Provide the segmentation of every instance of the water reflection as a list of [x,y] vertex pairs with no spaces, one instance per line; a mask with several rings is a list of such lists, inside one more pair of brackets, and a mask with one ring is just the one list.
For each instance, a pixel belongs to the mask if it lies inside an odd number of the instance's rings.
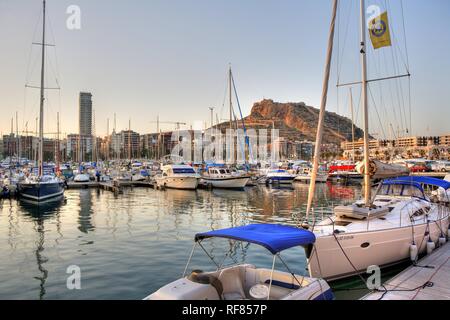
[[[0,262],[0,298],[65,299],[139,299],[161,286],[179,277],[184,268],[196,233],[216,229],[265,222],[295,225],[303,217],[307,200],[308,184],[295,184],[287,187],[259,186],[242,190],[199,190],[195,191],[173,190],[162,191],[144,188],[125,189],[123,194],[118,196],[108,191],[83,189],[66,191],[67,200],[38,207],[24,202],[6,201],[0,202],[0,249],[6,258]],[[235,248],[225,240],[204,242],[207,248],[220,262],[228,250],[232,249],[227,261],[236,261],[244,263],[253,263],[263,266],[272,262],[266,251],[252,249],[247,243]],[[331,205],[351,200],[359,195],[359,188],[322,184],[317,186],[315,215],[328,215],[331,211]],[[66,283],[67,275],[64,271],[72,264],[79,265],[83,271],[82,290],[67,290]],[[301,269],[304,265],[304,253],[300,250],[292,254],[288,252],[283,257],[287,262],[291,261]],[[208,257],[198,261],[199,267],[211,266]]]
[[[46,202],[37,204],[38,203],[29,202],[25,200],[20,201],[20,207],[24,213],[24,215],[29,217],[34,224],[33,229],[35,231],[37,239],[35,241],[35,249],[34,253],[39,274],[33,278],[39,281],[39,289],[38,296],[39,300],[43,300],[46,293],[46,287],[45,287],[48,276],[48,271],[45,266],[49,259],[44,255],[45,245],[45,237],[46,229],[44,223],[47,220],[59,215],[59,210],[65,201],[64,196],[62,196]],[[57,232],[62,236],[61,231],[60,220],[56,219]]]
[[83,233],[87,233],[95,230],[95,228],[91,221],[93,213],[92,206],[93,208],[92,195],[92,190],[84,189],[80,190],[79,199],[79,212],[78,219],[79,225],[78,229]]

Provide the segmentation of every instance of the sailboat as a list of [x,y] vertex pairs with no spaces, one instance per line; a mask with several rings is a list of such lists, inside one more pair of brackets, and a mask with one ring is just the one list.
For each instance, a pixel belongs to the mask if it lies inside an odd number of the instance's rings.
[[438,179],[423,177],[401,177],[385,180],[378,184],[376,192],[373,197],[371,181],[373,172],[370,167],[369,150],[368,82],[367,78],[366,45],[365,0],[360,0],[361,48],[360,52],[362,75],[362,97],[364,117],[364,175],[364,198],[349,205],[335,207],[333,215],[310,227],[308,222],[315,189],[315,178],[317,174],[319,161],[330,68],[333,46],[334,29],[336,20],[337,0],[334,0],[322,97],[316,141],[312,177],[310,185],[305,222],[303,226],[311,230],[317,236],[314,246],[307,247],[306,253],[310,276],[334,280],[366,272],[368,267],[373,265],[381,267],[388,266],[408,260],[416,261],[419,254],[445,241],[449,224],[449,216],[450,210],[445,201],[426,193],[427,190],[450,190],[450,183]]
[[41,55],[41,72],[40,95],[39,135],[38,166],[38,171],[37,175],[31,175],[29,176],[18,184],[19,195],[24,198],[36,202],[48,201],[55,198],[62,196],[64,192],[64,182],[60,179],[52,174],[46,174],[44,171],[43,150],[44,140],[43,134],[44,126],[44,103],[45,99],[44,95],[45,91],[45,48],[46,44],[45,39],[46,25],[45,20],[46,16],[46,1],[43,0],[43,22],[42,43],[40,44],[42,48]]

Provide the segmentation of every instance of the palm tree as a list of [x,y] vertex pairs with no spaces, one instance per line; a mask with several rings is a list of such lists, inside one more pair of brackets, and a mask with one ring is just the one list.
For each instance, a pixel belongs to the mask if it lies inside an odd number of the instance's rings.
[[408,158],[412,158],[412,152],[409,148],[407,151]]
[[435,147],[432,151],[433,157],[435,159],[439,159],[440,157],[440,150],[436,148]]

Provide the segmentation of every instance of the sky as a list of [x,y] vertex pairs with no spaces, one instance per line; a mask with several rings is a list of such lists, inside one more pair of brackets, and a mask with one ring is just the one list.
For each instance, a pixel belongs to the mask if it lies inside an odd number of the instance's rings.
[[[184,122],[195,127],[210,120],[209,107],[213,107],[221,120],[228,115],[225,99],[227,70],[231,63],[243,114],[248,115],[254,103],[265,98],[280,102],[301,102],[318,107],[320,103],[331,10],[331,0],[144,0],[122,1],[98,0],[48,0],[47,42],[57,46],[47,48],[47,87],[61,86],[61,90],[48,90],[45,111],[45,132],[56,132],[56,113],[60,113],[60,125],[62,134],[78,132],[78,95],[81,90],[93,93],[96,135],[106,135],[108,118],[112,130],[114,112],[117,116],[117,130],[127,129],[130,120],[132,129],[141,133],[155,132],[157,115],[162,122]],[[450,105],[450,55],[450,1],[446,0],[373,0],[366,2],[388,10],[394,46],[375,51],[368,45],[369,79],[411,72],[412,77],[371,84],[370,111],[370,134],[387,138],[407,132],[415,135],[434,135],[449,134]],[[0,0],[0,38],[2,42],[0,57],[0,132],[9,134],[11,118],[18,112],[19,131],[34,131],[39,108],[39,90],[25,88],[25,84],[39,85],[39,47],[30,44],[40,41],[41,0]],[[361,80],[358,49],[359,0],[342,0],[339,11],[327,109],[351,118],[348,88],[336,89],[336,84]],[[81,30],[71,30],[66,27],[69,5],[77,5],[81,11]],[[361,126],[360,88],[354,85],[355,121]],[[161,124],[161,129],[174,129],[174,124]]]

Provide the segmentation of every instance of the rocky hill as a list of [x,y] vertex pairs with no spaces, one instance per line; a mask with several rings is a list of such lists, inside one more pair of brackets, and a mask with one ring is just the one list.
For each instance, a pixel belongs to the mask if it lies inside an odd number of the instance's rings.
[[[251,128],[272,128],[272,120],[275,126],[280,132],[280,136],[293,140],[304,140],[315,141],[318,123],[319,109],[309,106],[304,103],[280,103],[266,99],[253,105],[250,115],[244,118],[246,127]],[[351,120],[332,112],[326,112],[323,143],[330,143],[339,144],[343,141],[347,140],[351,141],[352,127]],[[363,131],[359,128],[355,126],[355,140],[363,137]],[[220,127],[227,127],[229,123],[222,123]]]

